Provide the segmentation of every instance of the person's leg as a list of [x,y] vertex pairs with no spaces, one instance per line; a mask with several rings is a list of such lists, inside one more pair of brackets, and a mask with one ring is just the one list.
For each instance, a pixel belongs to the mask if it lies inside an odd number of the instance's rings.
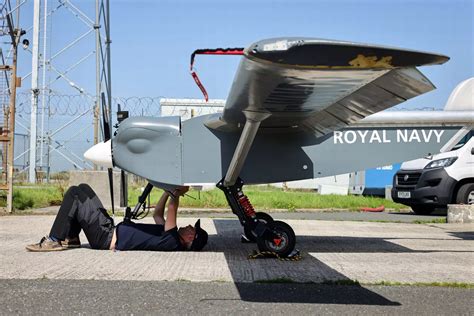
[[86,194],[90,200],[98,206],[98,207],[103,208],[104,208],[102,203],[94,191],[88,184],[82,183],[78,185],[78,188]]
[[68,248],[75,248],[80,247],[80,242],[78,238],[70,243],[66,245],[63,244],[65,240],[71,236],[78,236],[81,229],[76,218],[77,212],[86,201],[87,203],[88,197],[77,187],[74,186],[69,188],[65,195],[62,203],[52,227],[49,235],[42,238],[39,243],[29,245],[25,246],[27,250],[36,252],[39,251],[57,251],[64,250]]
[[76,218],[77,212],[81,205],[87,201],[88,197],[85,193],[76,186],[72,186],[66,192],[62,203],[52,227],[49,236],[60,241],[64,240],[71,237],[76,237],[79,235],[81,228]]
[[79,207],[77,214],[77,220],[84,232],[92,249],[109,249],[110,244],[115,226],[112,218],[108,215],[106,210],[102,206],[102,204],[98,198],[96,199],[89,199]]

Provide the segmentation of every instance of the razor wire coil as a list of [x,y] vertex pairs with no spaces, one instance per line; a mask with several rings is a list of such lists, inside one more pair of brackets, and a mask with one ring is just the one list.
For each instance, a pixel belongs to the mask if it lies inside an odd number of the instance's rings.
[[[45,113],[51,116],[74,116],[93,109],[96,103],[95,98],[84,94],[70,95],[58,94],[51,92],[47,94],[40,93],[39,98],[45,98]],[[162,116],[162,107],[159,103],[163,96],[149,97],[141,97],[137,96],[125,97],[112,97],[112,112],[115,113],[119,105],[123,111],[129,111],[130,116]],[[204,104],[200,106],[167,106],[168,110],[166,115],[178,115],[182,116],[188,114],[191,108],[193,109],[193,115],[196,116],[209,113],[215,113],[223,110],[219,107],[212,109]],[[16,113],[30,115],[31,113],[31,92],[21,92],[17,94]],[[411,108],[394,107],[387,111],[434,111],[440,109],[433,107]],[[38,113],[42,113],[43,110],[41,100],[38,103]]]

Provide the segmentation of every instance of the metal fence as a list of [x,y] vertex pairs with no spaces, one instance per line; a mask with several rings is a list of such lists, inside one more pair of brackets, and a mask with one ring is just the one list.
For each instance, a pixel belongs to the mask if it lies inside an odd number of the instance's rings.
[[[95,98],[85,94],[69,95],[61,95],[50,92],[44,94],[40,92],[40,98],[44,96],[45,102],[39,102],[37,117],[37,166],[38,174],[44,174],[75,169],[80,170],[94,167],[83,158],[83,153],[93,145],[93,117],[95,102]],[[166,101],[162,107],[161,102],[168,100],[161,97],[115,97],[112,102],[113,123],[116,121],[115,116],[119,104],[122,110],[129,111],[129,116],[151,116],[172,115],[181,116],[185,119],[194,116],[222,111],[222,107],[212,102],[208,103],[203,102],[198,106],[186,106],[187,99],[183,99],[181,103],[174,103],[177,105],[170,105]],[[31,104],[31,94],[27,92],[19,92],[17,96],[15,158],[15,166],[18,178],[23,179],[25,174],[28,170],[28,162]],[[222,100],[219,104],[223,104]]]
[[[50,92],[41,95],[45,95],[45,102],[39,102],[45,106],[38,106],[38,156],[37,167],[42,172],[57,172],[65,170],[77,169],[81,170],[94,167],[83,159],[83,153],[93,145],[93,111],[95,104],[95,98],[85,94],[69,95],[62,95]],[[222,111],[224,100],[211,100],[207,103],[202,100],[178,99],[166,99],[162,97],[114,97],[112,107],[113,119],[115,123],[115,114],[119,104],[121,109],[129,111],[130,116],[145,116],[178,115],[185,119],[195,116]],[[27,92],[22,92],[17,95],[15,158],[15,166],[18,176],[24,177],[28,163],[30,114],[31,108],[31,94]],[[394,111],[407,109],[394,107]],[[422,110],[435,110],[435,108],[425,108]],[[186,105],[194,102],[193,106]]]

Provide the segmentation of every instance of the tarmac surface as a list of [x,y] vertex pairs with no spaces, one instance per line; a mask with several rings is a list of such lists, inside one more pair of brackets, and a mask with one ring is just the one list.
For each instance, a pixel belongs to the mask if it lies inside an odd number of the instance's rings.
[[[32,253],[25,250],[25,245],[36,242],[48,232],[54,220],[54,215],[0,216],[0,307],[0,314],[155,314],[160,312],[170,314],[272,314],[288,312],[294,314],[408,314],[431,315],[474,314],[472,302],[474,279],[474,224],[419,224],[399,222],[419,220],[409,214],[365,214],[359,213],[307,214],[272,213],[275,218],[294,218],[285,220],[296,231],[297,245],[303,256],[302,260],[293,262],[270,259],[247,259],[248,254],[257,249],[256,244],[244,244],[240,242],[241,226],[235,218],[226,218],[221,214],[201,214],[201,225],[210,233],[209,242],[203,252],[164,252],[91,250],[85,237],[81,234],[82,248],[51,253]],[[193,224],[197,218],[191,213],[184,217],[179,217],[178,226]],[[396,223],[384,222],[394,216],[401,219]],[[425,221],[436,220],[436,217],[422,217]],[[314,220],[320,216],[336,220]],[[446,282],[442,287],[418,285],[438,285]],[[410,284],[410,286],[393,286],[393,284]],[[143,222],[153,222],[150,217]]]
[[163,315],[279,315],[283,314],[294,315],[458,315],[473,315],[472,291],[466,289],[441,287],[397,286],[374,286],[303,284],[271,284],[216,282],[159,282],[60,280],[0,280],[0,314],[43,315],[68,315],[72,314],[91,315]]
[[[297,238],[297,247],[304,257],[301,261],[291,262],[272,259],[247,259],[248,255],[257,249],[256,244],[244,244],[240,242],[241,227],[237,219],[201,218],[201,225],[209,232],[209,242],[203,252],[163,252],[90,250],[86,238],[82,235],[83,248],[57,252],[43,253],[28,252],[23,248],[26,244],[38,242],[49,231],[55,216],[2,216],[0,220],[0,260],[1,264],[0,279],[43,279],[162,281],[210,281],[242,283],[266,280],[283,280],[299,282],[316,282],[355,280],[362,283],[396,282],[405,283],[455,282],[474,283],[474,224],[415,224],[374,222],[307,220],[285,220],[295,231]],[[179,226],[194,224],[196,217],[179,218]],[[144,222],[151,222],[152,218],[146,218]]]

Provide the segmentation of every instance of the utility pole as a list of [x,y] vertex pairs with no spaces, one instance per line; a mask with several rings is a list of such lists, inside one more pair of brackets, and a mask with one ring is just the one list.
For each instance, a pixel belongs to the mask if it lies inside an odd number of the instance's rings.
[[[94,110],[94,118],[93,122],[94,128],[94,144],[97,144],[99,140],[98,138],[99,130],[100,98],[101,92],[100,65],[101,67],[100,56],[100,48],[101,50],[100,43],[100,13],[99,0],[96,0],[96,12],[94,28],[95,29],[96,45],[96,100]],[[97,170],[97,165],[94,164],[94,170]]]
[[16,22],[17,26],[15,28],[15,21],[11,9],[9,1],[5,11],[7,12],[2,18],[6,19],[8,27],[8,33],[11,38],[11,44],[12,60],[11,65],[4,64],[0,66],[0,69],[10,72],[10,81],[7,80],[7,90],[5,91],[9,96],[9,100],[7,128],[0,137],[0,141],[7,142],[6,176],[7,174],[6,184],[1,186],[2,190],[7,190],[7,212],[11,213],[13,209],[13,183],[14,161],[14,146],[15,122],[16,90],[17,87],[21,86],[21,78],[17,76],[17,60],[18,46],[21,36],[25,33],[18,27],[19,23],[19,1],[17,1],[16,14]]
[[9,112],[9,129],[8,134],[10,139],[8,143],[7,164],[7,184],[8,188],[7,199],[7,212],[11,213],[13,209],[13,193],[14,149],[15,116],[16,96],[16,87],[20,86],[21,78],[17,78],[17,48],[21,34],[21,30],[18,28],[14,30],[13,55],[12,61],[11,80],[10,79],[11,87],[10,95]]
[[35,171],[36,163],[37,134],[37,114],[39,90],[38,87],[38,72],[39,50],[39,35],[40,13],[40,0],[34,0],[33,32],[32,62],[32,71],[31,78],[32,76],[31,91],[32,94],[31,99],[30,144],[29,161],[29,168],[28,179],[30,183],[36,183],[36,175]]
[[112,97],[111,74],[111,50],[110,45],[112,42],[110,38],[110,11],[109,0],[106,0],[106,39],[105,44],[106,44],[107,66],[107,91],[108,99],[109,121],[112,122],[112,119],[111,121],[112,116],[111,112],[112,108]]
[[[47,52],[47,32],[48,10],[47,12],[48,6],[48,0],[44,0],[43,27],[43,42],[42,65],[42,77],[41,110],[41,123],[40,130],[41,132],[40,137],[41,141],[40,152],[40,161],[41,171],[42,177],[44,174],[43,154],[44,149],[45,137],[44,129],[45,113],[46,92],[47,88],[46,81],[46,68],[47,60],[46,56]],[[49,164],[46,171],[47,173],[47,178],[49,183]]]

